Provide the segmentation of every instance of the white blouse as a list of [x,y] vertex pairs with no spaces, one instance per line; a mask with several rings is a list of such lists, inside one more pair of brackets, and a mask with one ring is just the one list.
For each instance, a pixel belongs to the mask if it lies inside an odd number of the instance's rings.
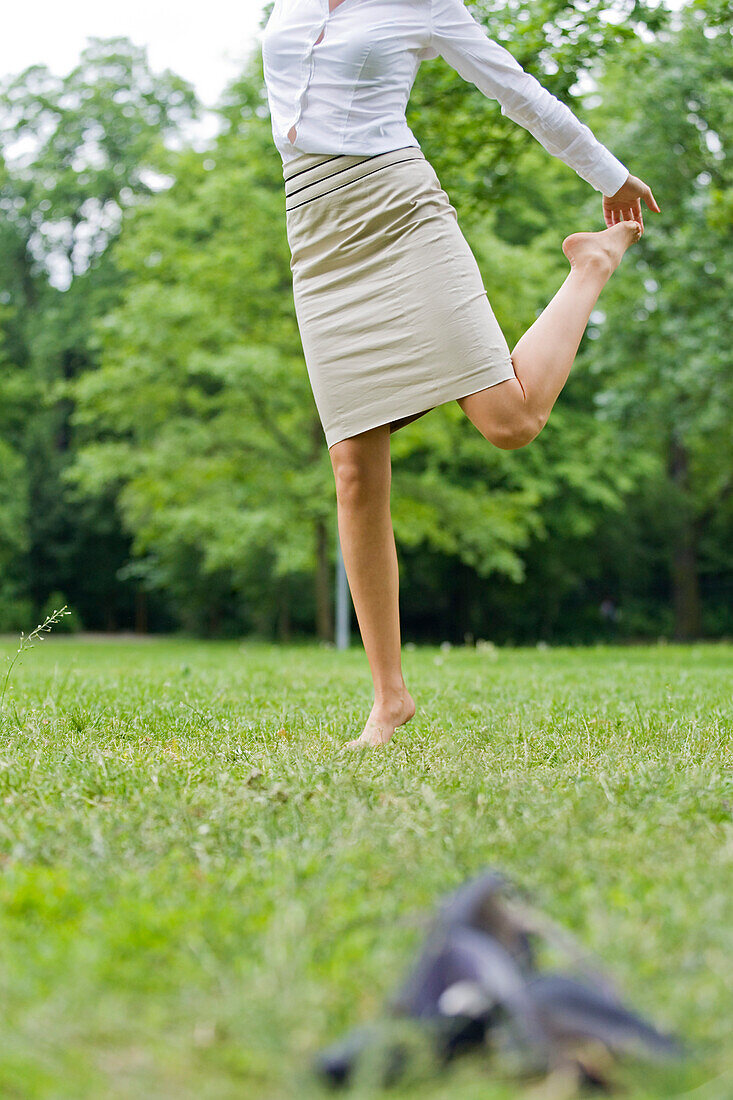
[[460,0],[343,0],[330,12],[328,0],[275,0],[273,11],[260,37],[273,137],[285,165],[301,153],[376,154],[419,144],[405,121],[405,109],[421,61],[441,55],[454,70],[500,104],[502,113],[528,130],[550,152],[603,194],[612,196],[628,178],[628,170],[566,106],[523,69],[506,49],[492,40]]

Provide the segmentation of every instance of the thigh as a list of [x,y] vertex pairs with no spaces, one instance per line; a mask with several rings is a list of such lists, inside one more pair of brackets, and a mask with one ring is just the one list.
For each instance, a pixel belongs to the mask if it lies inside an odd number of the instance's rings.
[[517,415],[522,412],[525,406],[525,395],[519,379],[514,377],[457,399],[457,403],[468,418],[487,439],[501,435],[502,431],[509,425],[515,422]]
[[332,444],[328,451],[335,476],[358,476],[360,480],[389,481],[391,470],[390,439],[390,423],[385,423]]

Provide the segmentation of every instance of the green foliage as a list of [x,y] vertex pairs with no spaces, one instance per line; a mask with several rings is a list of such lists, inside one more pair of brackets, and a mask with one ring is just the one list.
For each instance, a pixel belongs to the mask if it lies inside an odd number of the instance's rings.
[[5,609],[0,618],[0,630],[4,627],[8,607],[13,605],[22,590],[22,585],[18,565],[27,549],[27,527],[28,505],[26,472],[23,458],[0,438],[0,605]]
[[31,393],[23,380],[6,360],[4,355],[3,324],[7,319],[9,310],[0,308],[0,629],[14,629],[28,609],[24,596],[23,569],[29,544],[28,532],[29,499],[27,466],[20,446],[23,418],[29,413]]
[[[169,155],[163,143],[197,112],[190,86],[172,73],[152,74],[144,52],[123,39],[92,40],[71,73],[61,78],[36,65],[0,85],[0,311],[0,333],[11,365],[0,381],[0,391],[11,385],[16,406],[23,411],[8,425],[0,411],[0,435],[21,457],[22,473],[8,462],[5,475],[17,489],[11,536],[24,553],[14,564],[37,611],[55,588],[61,587],[95,627],[112,625],[131,595],[114,575],[126,556],[127,544],[114,520],[114,502],[101,500],[92,506],[71,500],[62,480],[74,447],[69,421],[70,401],[56,385],[93,368],[92,322],[111,308],[119,295],[121,276],[111,261],[110,244],[120,229],[124,209],[151,194]],[[10,612],[9,594],[3,589],[1,618]]]
[[[327,596],[336,548],[334,481],[305,368],[293,308],[280,162],[272,143],[258,58],[226,90],[219,107],[221,133],[204,153],[192,150],[184,128],[199,111],[190,87],[173,73],[151,74],[144,52],[123,39],[92,40],[73,73],[61,78],[36,65],[0,88],[0,329],[5,353],[0,370],[0,624],[21,625],[28,599],[38,612],[60,590],[88,627],[105,630],[120,624],[214,632],[331,631]],[[548,426],[530,448],[509,454],[487,445],[454,405],[439,408],[393,435],[393,510],[401,567],[401,597],[406,637],[594,638],[604,631],[598,605],[610,597],[622,608],[617,630],[627,636],[722,634],[733,630],[733,543],[730,352],[724,339],[730,293],[730,11],[722,0],[691,4],[678,13],[644,3],[513,2],[471,5],[490,33],[590,124],[598,136],[653,186],[663,210],[604,291],[571,376]],[[574,229],[602,227],[598,196],[440,60],[422,65],[407,116],[455,206],[510,348],[551,298],[568,270],[558,245]]]
[[[212,577],[229,591],[276,602],[276,585],[315,573],[317,540],[305,534],[318,523],[328,525],[330,546],[335,546],[333,478],[302,359],[293,308],[279,159],[272,148],[268,122],[256,116],[253,84],[244,82],[229,90],[228,128],[211,151],[200,155],[184,153],[175,167],[176,182],[171,189],[131,214],[114,256],[129,286],[119,307],[97,326],[102,369],[82,376],[74,386],[76,428],[94,437],[82,445],[70,476],[82,492],[100,492],[117,485],[120,511],[150,582],[176,593],[178,616],[185,616],[211,589]],[[521,580],[520,550],[536,523],[531,509],[538,496],[530,485],[491,486],[504,461],[481,440],[467,470],[461,454],[468,428],[458,409],[440,411],[394,440],[396,534],[400,545],[448,553],[485,575],[497,571]],[[484,226],[484,248],[516,264],[517,256]],[[517,286],[505,290],[514,305],[516,322]],[[496,492],[476,491],[482,481]]]
[[[590,0],[580,5],[573,0],[503,0],[500,4],[479,0],[468,5],[492,38],[509,50],[520,64],[549,90],[581,113],[582,101],[579,93],[584,77],[593,76],[610,57],[625,58],[629,47],[643,32],[658,31],[666,26],[669,13],[663,5],[645,0]],[[537,145],[529,134],[502,114],[499,106],[461,78],[441,59],[421,64],[408,109],[408,121],[448,191],[482,214],[488,205],[502,202],[514,192],[517,168]],[[570,169],[560,164],[560,170],[566,181],[576,178]]]
[[[196,607],[205,608],[213,586],[219,585],[223,601],[253,585],[275,588],[281,576],[304,576],[315,569],[314,540],[303,535],[317,523],[334,523],[332,475],[302,357],[294,313],[282,205],[282,174],[265,121],[253,119],[246,133],[225,134],[207,154],[182,153],[175,164],[176,184],[131,215],[113,256],[128,285],[119,307],[105,316],[96,328],[102,367],[79,378],[73,390],[80,448],[70,478],[86,494],[116,489],[122,522],[134,536],[133,551],[143,558],[137,573],[172,594],[182,619]],[[251,572],[265,554],[266,576]]]
[[733,562],[733,438],[729,429],[733,406],[733,360],[728,338],[733,271],[730,243],[733,226],[733,180],[730,143],[733,132],[732,54],[733,17],[715,6],[694,5],[680,13],[680,28],[637,50],[645,64],[610,66],[603,85],[609,129],[616,132],[616,148],[654,188],[662,213],[633,254],[626,283],[611,282],[603,300],[604,321],[595,364],[602,385],[597,398],[600,415],[619,424],[625,448],[647,453],[651,483],[644,494],[654,500],[653,522],[667,536],[667,561],[661,563],[678,589],[677,630],[681,635],[697,633],[701,629],[700,578],[707,572],[730,573]]
[[[83,624],[78,613],[73,608],[69,608],[63,593],[57,591],[50,594],[43,609],[42,613],[45,621],[52,621],[55,633],[77,633],[82,630]],[[57,609],[63,609],[63,613],[58,618],[54,618]]]
[[149,173],[163,158],[162,141],[198,113],[192,86],[169,71],[152,75],[145,50],[132,45],[127,39],[93,39],[82,52],[79,64],[65,77],[58,77],[42,65],[32,66],[0,87],[0,111],[4,120],[0,135],[0,148],[13,150],[16,141],[33,148],[12,171],[13,201],[2,204],[9,218],[29,243],[36,259],[63,256],[69,268],[67,279],[85,271],[94,258],[103,252],[118,227],[122,207],[151,192]]

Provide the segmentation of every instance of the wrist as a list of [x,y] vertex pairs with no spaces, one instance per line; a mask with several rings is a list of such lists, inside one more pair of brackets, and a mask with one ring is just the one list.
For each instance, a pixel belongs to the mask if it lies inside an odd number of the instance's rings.
[[606,197],[612,197],[624,186],[630,177],[629,169],[608,150],[604,148],[600,161],[597,165],[594,173],[594,177],[590,182]]

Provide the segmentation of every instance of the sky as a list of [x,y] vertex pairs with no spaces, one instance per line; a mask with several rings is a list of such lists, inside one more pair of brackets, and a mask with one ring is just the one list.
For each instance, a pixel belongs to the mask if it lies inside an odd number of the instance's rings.
[[[150,63],[155,71],[169,68],[193,83],[201,101],[208,107],[213,106],[227,81],[239,73],[243,62],[253,48],[266,0],[90,0],[39,0],[16,3],[9,0],[4,6],[0,39],[0,80],[21,71],[32,64],[43,63],[59,76],[68,73],[75,65],[88,37],[127,36],[137,45],[147,46]],[[681,0],[667,0],[667,6],[679,7]]]
[[23,3],[10,3],[4,7],[0,40],[0,79],[16,74],[33,64],[46,64],[55,74],[64,75],[75,66],[88,37],[127,36],[138,46],[147,46],[150,63],[154,71],[169,68],[193,83],[203,103],[212,107],[226,83],[241,70],[243,61],[254,46],[265,0],[111,0],[27,0]]

